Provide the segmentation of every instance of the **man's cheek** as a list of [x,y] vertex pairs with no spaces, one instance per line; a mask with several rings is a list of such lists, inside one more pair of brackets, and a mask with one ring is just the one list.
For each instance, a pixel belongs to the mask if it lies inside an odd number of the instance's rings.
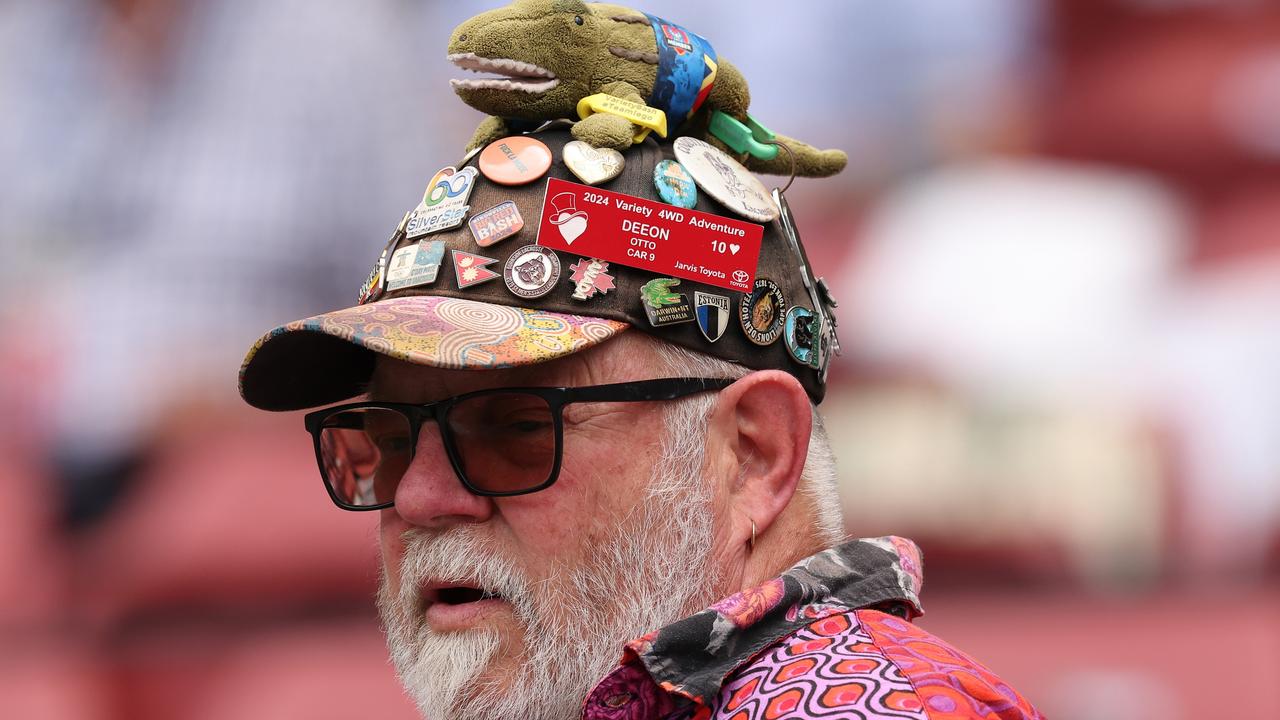
[[400,564],[404,556],[404,545],[401,535],[397,532],[390,532],[385,521],[380,530],[379,543],[382,566],[385,580],[392,589],[398,589],[400,584]]

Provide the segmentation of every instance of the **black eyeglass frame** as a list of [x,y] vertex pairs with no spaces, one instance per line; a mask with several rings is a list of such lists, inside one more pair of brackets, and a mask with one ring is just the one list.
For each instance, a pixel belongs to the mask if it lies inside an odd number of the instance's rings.
[[[365,401],[334,406],[314,411],[304,416],[304,425],[312,436],[317,461],[325,488],[333,502],[341,509],[352,511],[379,510],[394,506],[394,500],[372,505],[353,505],[340,499],[328,477],[321,440],[325,419],[342,412],[373,408],[398,412],[408,420],[410,429],[409,463],[413,460],[422,424],[425,420],[434,420],[440,430],[441,440],[455,475],[464,487],[472,494],[489,497],[511,497],[540,491],[549,487],[558,479],[563,455],[563,408],[569,404],[589,402],[623,402],[668,401],[703,392],[723,389],[733,384],[737,379],[683,377],[658,379],[579,387],[512,387],[490,388],[454,396],[423,404],[376,401]],[[493,491],[477,488],[467,479],[447,421],[449,411],[460,402],[480,396],[513,393],[527,394],[542,398],[547,404],[552,416],[555,448],[553,463],[547,479],[535,487],[512,491]]]

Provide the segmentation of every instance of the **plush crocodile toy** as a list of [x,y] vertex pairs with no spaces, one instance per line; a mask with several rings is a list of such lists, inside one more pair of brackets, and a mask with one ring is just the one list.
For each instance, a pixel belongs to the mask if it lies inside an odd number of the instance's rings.
[[[478,128],[468,146],[469,150],[547,120],[578,117],[578,101],[600,93],[660,108],[670,120],[670,135],[694,135],[730,153],[756,172],[788,175],[794,167],[797,176],[824,177],[840,172],[848,161],[845,152],[819,149],[779,134],[775,139],[793,152],[778,152],[768,160],[747,152],[736,152],[711,131],[719,109],[743,129],[753,122],[747,115],[750,99],[747,81],[731,63],[716,55],[705,40],[675,25],[619,5],[568,0],[516,0],[509,5],[470,18],[452,31],[447,58],[461,68],[500,76],[495,78],[452,80],[453,89],[466,104],[489,115]],[[642,128],[616,113],[598,112],[574,123],[573,135],[595,147],[628,148]],[[673,92],[679,98],[683,81],[685,102],[671,101]]]

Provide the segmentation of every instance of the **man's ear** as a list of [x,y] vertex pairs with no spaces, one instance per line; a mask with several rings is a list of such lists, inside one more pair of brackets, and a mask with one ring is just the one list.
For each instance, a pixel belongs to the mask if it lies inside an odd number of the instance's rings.
[[807,394],[797,379],[788,373],[776,370],[752,372],[720,392],[711,419],[712,424],[722,441],[720,459],[728,476],[727,498],[733,511],[730,530],[735,539],[745,544],[752,536],[751,523],[755,523],[755,534],[762,534],[791,502],[806,460],[812,422],[811,407]]

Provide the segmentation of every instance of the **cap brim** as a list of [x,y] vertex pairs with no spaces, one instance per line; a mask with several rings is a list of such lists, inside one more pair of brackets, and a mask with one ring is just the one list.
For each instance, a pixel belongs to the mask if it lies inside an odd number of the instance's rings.
[[600,318],[501,305],[441,296],[412,296],[394,298],[318,315],[281,326],[264,335],[249,351],[240,370],[240,394],[250,405],[267,410],[294,410],[327,404],[360,395],[371,374],[378,354],[421,365],[450,369],[497,369],[546,362],[602,343],[629,327],[628,323]]

